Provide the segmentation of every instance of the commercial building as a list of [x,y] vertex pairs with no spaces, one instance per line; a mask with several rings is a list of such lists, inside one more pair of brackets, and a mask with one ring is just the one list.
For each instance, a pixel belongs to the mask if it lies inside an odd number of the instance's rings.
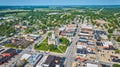
[[89,32],[89,35],[91,33],[92,35],[93,27],[94,26],[87,24],[82,24],[81,27],[81,31],[88,32]]
[[78,26],[77,24],[70,24],[65,27],[59,29],[60,31],[59,35],[60,34],[62,36],[67,36],[71,37],[74,36]]
[[98,65],[96,64],[87,63],[87,67],[98,67]]
[[8,62],[8,60],[12,57],[17,54],[16,50],[11,48],[10,49],[6,49],[8,50],[2,52],[0,56],[0,65],[6,62]]
[[63,67],[63,61],[61,57],[60,57],[49,55],[43,65],[43,67]]
[[7,56],[0,55],[0,65],[1,65],[6,62],[7,62],[7,60],[11,57],[5,57]]
[[106,64],[101,64],[100,67],[112,67],[110,65]]
[[28,60],[31,55],[29,54],[23,54],[21,58],[19,59],[22,60]]
[[23,38],[24,36],[27,41],[32,41],[32,42],[36,40],[40,37],[40,35],[30,34],[26,34],[28,35],[23,35]]
[[43,65],[48,56],[43,56],[43,57],[38,63],[37,65],[36,63],[36,67],[43,67]]
[[103,48],[108,48],[113,47],[113,43],[109,41],[105,41],[107,42],[103,42]]
[[16,53],[17,55],[16,49],[13,49],[11,48],[7,50],[2,53],[2,55],[11,57],[15,55]]
[[25,67],[35,67],[38,62],[40,61],[43,56],[44,55],[39,54],[35,54],[31,56],[30,57],[28,60],[28,64],[25,65]]

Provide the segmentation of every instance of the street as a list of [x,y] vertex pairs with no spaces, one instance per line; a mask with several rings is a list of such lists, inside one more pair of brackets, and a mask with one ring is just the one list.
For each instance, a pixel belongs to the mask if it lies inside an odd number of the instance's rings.
[[80,24],[78,24],[77,32],[76,33],[70,46],[69,46],[67,51],[65,55],[66,59],[65,63],[65,67],[71,67],[73,62],[75,61],[75,59],[76,53],[75,55],[76,51],[76,42],[77,42],[79,38],[78,35],[80,31]]

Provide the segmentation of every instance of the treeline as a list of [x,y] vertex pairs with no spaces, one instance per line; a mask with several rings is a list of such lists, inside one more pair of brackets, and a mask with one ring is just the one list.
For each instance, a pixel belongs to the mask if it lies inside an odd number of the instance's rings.
[[1,29],[0,33],[0,36],[11,36],[15,34],[16,32],[12,22],[8,22],[10,23],[4,23],[0,25],[0,31]]

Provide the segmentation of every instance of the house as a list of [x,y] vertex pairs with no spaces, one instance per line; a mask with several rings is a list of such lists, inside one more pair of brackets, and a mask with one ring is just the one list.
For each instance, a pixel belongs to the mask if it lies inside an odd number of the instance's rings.
[[28,28],[27,26],[22,26],[22,30],[24,30]]
[[28,63],[24,66],[27,67],[35,67],[38,62],[40,61],[43,56],[44,55],[42,55],[38,53],[39,54],[34,54],[31,56],[30,57],[28,60]]
[[94,20],[94,22],[98,23],[96,24],[101,24],[102,25],[108,23],[103,20]]
[[15,24],[15,28],[22,28],[22,24],[20,23],[16,25]]
[[47,32],[45,31],[47,30],[39,30],[39,32],[41,35]]

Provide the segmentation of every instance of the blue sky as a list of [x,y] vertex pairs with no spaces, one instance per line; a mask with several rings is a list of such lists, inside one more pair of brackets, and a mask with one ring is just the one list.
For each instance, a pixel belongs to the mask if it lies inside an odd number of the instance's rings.
[[0,5],[120,5],[120,0],[0,0]]

